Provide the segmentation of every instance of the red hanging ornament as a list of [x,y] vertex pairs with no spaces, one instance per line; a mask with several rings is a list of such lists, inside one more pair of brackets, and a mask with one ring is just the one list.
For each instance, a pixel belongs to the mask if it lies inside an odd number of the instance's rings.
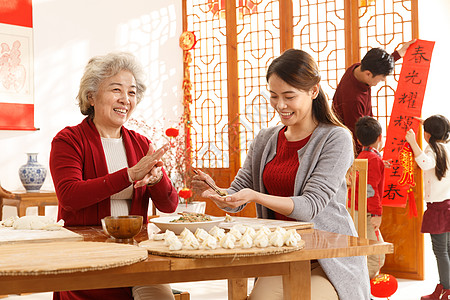
[[179,134],[179,129],[171,127],[167,129],[166,132],[165,132],[168,137],[172,137],[174,138],[178,136]]
[[188,199],[192,197],[193,195],[193,193],[191,189],[187,188],[183,188],[179,191],[178,195],[180,195],[178,196],[184,199]]
[[186,51],[193,49],[197,41],[194,33],[190,31],[184,31],[181,35],[179,40],[179,44],[182,49]]
[[414,157],[411,146],[407,143],[405,143],[402,149],[399,154],[399,160],[400,164],[403,168],[403,172],[401,177],[399,181],[398,180],[399,185],[404,185],[408,184],[409,186],[407,193],[407,197],[409,204],[409,217],[417,217],[417,210],[415,202],[414,194],[412,189],[415,185],[414,178]]
[[396,278],[394,276],[387,274],[379,274],[370,281],[371,289],[371,294],[375,297],[383,298],[385,297],[387,298],[393,295],[396,291],[398,287],[398,283]]
[[400,163],[403,168],[403,172],[401,177],[399,181],[398,180],[399,185],[403,185],[408,184],[412,187],[415,186],[414,177],[414,166],[413,164],[414,160],[413,153],[411,147],[409,143],[405,143],[402,149],[399,154],[399,159]]

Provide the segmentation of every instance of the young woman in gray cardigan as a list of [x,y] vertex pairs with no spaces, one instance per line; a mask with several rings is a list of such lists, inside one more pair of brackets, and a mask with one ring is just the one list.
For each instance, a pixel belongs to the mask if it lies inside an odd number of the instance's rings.
[[[357,235],[353,222],[345,207],[347,190],[345,175],[354,160],[352,135],[335,117],[319,84],[320,76],[317,65],[309,54],[301,50],[290,49],[274,60],[268,68],[267,79],[271,96],[270,103],[280,116],[282,125],[261,130],[252,143],[243,166],[239,171],[231,185],[227,190],[228,196],[220,197],[201,181],[209,176],[203,173],[194,176],[193,188],[204,197],[210,198],[221,208],[230,212],[241,211],[248,202],[255,202],[259,218],[291,219],[312,222],[317,229],[353,236]],[[324,299],[359,300],[370,299],[369,280],[365,256],[322,259],[312,265],[311,289],[312,299]],[[249,299],[283,299],[281,276],[258,278]]]

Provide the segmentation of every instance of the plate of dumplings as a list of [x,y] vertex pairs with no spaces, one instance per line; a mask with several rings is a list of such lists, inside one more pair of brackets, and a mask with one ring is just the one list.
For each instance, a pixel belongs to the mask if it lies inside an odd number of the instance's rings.
[[278,227],[273,231],[264,226],[256,230],[250,226],[236,226],[227,231],[217,226],[214,226],[207,230],[198,227],[195,231],[185,228],[178,234],[168,229],[162,232],[152,235],[149,240],[141,242],[139,246],[146,248],[150,254],[169,256],[198,258],[205,257],[234,257],[285,253],[298,250],[304,247],[305,243],[298,232],[294,229],[287,229]]

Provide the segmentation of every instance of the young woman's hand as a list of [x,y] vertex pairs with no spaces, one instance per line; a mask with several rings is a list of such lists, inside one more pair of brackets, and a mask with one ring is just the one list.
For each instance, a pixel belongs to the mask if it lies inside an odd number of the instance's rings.
[[252,201],[255,201],[258,195],[258,193],[248,188],[244,188],[246,189],[243,189],[238,192],[231,195],[227,195],[224,200],[227,204],[228,207],[235,208]]

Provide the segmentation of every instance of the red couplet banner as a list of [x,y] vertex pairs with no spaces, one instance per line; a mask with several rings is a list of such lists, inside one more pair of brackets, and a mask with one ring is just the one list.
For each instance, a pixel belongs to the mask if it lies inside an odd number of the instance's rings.
[[34,123],[34,97],[33,74],[33,46],[32,27],[33,23],[32,16],[32,0],[5,0],[0,2],[0,41],[1,45],[0,62],[0,130],[36,130]]
[[399,207],[405,207],[408,199],[408,192],[411,186],[415,183],[405,179],[413,175],[407,173],[411,170],[405,165],[404,152],[408,150],[405,146],[406,141],[405,139],[406,131],[411,128],[416,132],[418,131],[419,123],[414,117],[420,117],[427,81],[433,48],[435,43],[431,41],[418,40],[409,47],[404,57],[394,101],[389,124],[387,131],[387,137],[383,155],[383,160],[387,160],[392,159],[392,167],[385,169],[385,186],[382,204],[386,206]]

